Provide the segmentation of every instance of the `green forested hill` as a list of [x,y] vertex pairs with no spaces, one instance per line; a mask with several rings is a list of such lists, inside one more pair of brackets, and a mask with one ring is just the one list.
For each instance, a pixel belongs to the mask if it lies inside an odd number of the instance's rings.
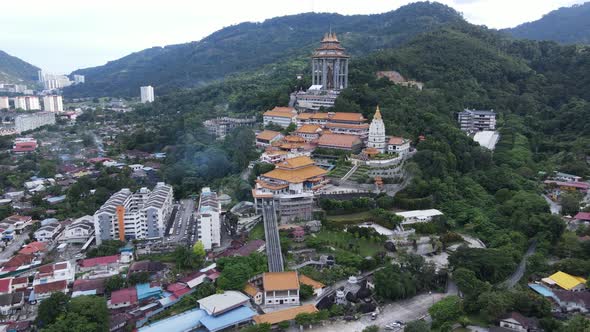
[[513,28],[504,30],[515,37],[536,40],[547,40],[556,41],[562,43],[577,43],[590,44],[590,1],[580,5],[575,5],[571,7],[564,7],[551,12],[547,14],[537,21],[525,23]]
[[321,38],[330,28],[337,33],[344,46],[352,55],[361,55],[377,49],[386,48],[401,44],[419,33],[439,28],[443,24],[462,21],[461,15],[449,7],[436,3],[420,2],[383,14],[346,16],[335,14],[322,14],[310,13],[269,19],[261,23],[244,23],[222,29],[197,42],[147,49],[110,62],[103,66],[78,70],[73,73],[86,75],[86,84],[72,87],[65,92],[71,96],[94,95],[114,96],[137,95],[139,86],[149,84],[154,85],[159,95],[177,88],[198,86],[237,72],[248,71],[298,55],[308,55],[318,44]]
[[37,73],[39,68],[28,63],[16,57],[10,55],[5,52],[0,50],[0,83],[17,83],[21,84],[25,83],[29,83],[37,79]]

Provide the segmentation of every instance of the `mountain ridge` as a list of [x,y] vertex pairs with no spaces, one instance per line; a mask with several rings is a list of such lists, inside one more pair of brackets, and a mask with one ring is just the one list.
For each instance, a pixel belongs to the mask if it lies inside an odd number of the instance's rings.
[[312,49],[319,44],[321,37],[330,27],[336,32],[349,53],[353,55],[364,54],[371,51],[400,45],[420,33],[434,30],[444,25],[464,21],[460,13],[449,7],[438,3],[426,2],[418,2],[383,14],[343,16],[338,14],[314,13],[299,14],[268,19],[260,23],[245,22],[221,29],[198,41],[161,47],[151,48],[131,54],[102,66],[76,70],[72,73],[86,75],[86,84],[66,89],[66,94],[73,96],[94,95],[137,95],[138,86],[149,84],[154,85],[158,93],[165,93],[181,87],[195,87],[223,78],[227,75],[255,69],[297,55],[309,54]]
[[0,50],[0,82],[15,84],[25,84],[34,82],[37,78],[37,72],[41,69],[17,57]]
[[513,28],[501,30],[514,37],[535,40],[550,40],[565,44],[572,43],[577,43],[590,44],[590,1],[582,4],[577,4],[570,7],[562,7],[545,15],[540,19],[535,21],[524,23]]

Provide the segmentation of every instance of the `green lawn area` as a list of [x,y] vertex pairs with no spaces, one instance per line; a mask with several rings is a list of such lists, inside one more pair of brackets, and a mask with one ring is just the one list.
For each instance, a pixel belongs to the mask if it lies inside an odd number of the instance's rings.
[[363,257],[370,256],[374,256],[377,252],[384,251],[382,242],[374,242],[369,240],[363,239],[357,239],[352,235],[348,233],[340,231],[341,232],[327,231],[322,231],[314,235],[318,238],[326,242],[328,246],[338,247],[338,243],[341,248],[347,248],[348,244],[351,243],[358,244],[360,248],[359,255]]
[[264,239],[265,237],[264,227],[264,223],[261,221],[251,230],[248,236],[248,240]]
[[329,173],[328,175],[332,177],[341,178],[352,168],[352,166],[346,165],[340,165],[342,166],[338,166]]
[[366,211],[362,212],[340,215],[335,215],[327,216],[328,221],[329,221],[341,224],[358,224],[372,219],[370,211]]

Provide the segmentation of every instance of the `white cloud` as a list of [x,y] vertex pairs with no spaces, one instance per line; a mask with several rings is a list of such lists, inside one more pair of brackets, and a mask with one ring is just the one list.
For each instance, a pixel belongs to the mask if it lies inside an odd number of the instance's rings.
[[[220,28],[245,21],[261,21],[268,18],[305,12],[337,12],[343,14],[365,14],[387,12],[414,1],[406,0],[385,1],[381,0],[217,0],[213,1],[191,0],[143,0],[139,1],[117,0],[83,1],[77,0],[29,1],[15,1],[3,3],[0,12],[0,49],[26,60],[49,71],[68,72],[77,68],[100,65],[106,62],[149,47],[181,43],[200,39]],[[467,21],[495,28],[510,27],[524,22],[538,19],[544,14],[559,7],[584,2],[580,0],[441,0],[446,4],[463,13]]]

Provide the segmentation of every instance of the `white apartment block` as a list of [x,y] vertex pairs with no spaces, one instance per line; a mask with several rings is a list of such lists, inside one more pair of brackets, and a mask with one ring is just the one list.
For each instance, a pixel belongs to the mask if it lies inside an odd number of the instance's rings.
[[17,109],[28,110],[39,110],[41,109],[40,105],[39,98],[35,96],[16,96],[18,97],[14,97],[15,108]]
[[75,75],[77,74],[73,75],[73,83],[76,84],[81,84],[85,83],[85,76],[83,75]]
[[163,237],[165,231],[166,223],[172,211],[173,203],[173,188],[165,183],[159,182],[152,191],[146,188],[142,188],[134,193],[125,188],[112,195],[94,215],[94,225],[97,244],[100,244],[103,240],[112,239],[117,239],[121,240],[155,238]]
[[27,131],[33,130],[42,126],[55,124],[55,114],[51,112],[37,112],[39,113],[24,114],[20,114],[14,118],[14,128],[17,133],[21,133]]
[[472,110],[466,109],[458,114],[458,120],[461,130],[470,132],[487,130],[494,131],[496,128],[496,113],[492,110]]
[[152,102],[154,101],[154,90],[152,86],[144,86],[140,87],[141,102],[143,103]]
[[63,101],[62,96],[58,95],[47,95],[49,96],[44,96],[43,99],[44,110],[50,112],[63,112]]
[[64,87],[70,86],[72,83],[66,75],[60,75],[44,73],[41,69],[38,73],[38,78],[39,82],[44,84],[44,88],[47,90],[51,90],[60,89]]
[[221,224],[220,219],[221,205],[218,199],[216,192],[212,192],[209,187],[204,187],[201,192],[197,214],[198,240],[202,242],[205,250],[209,250],[220,245],[221,239]]
[[5,109],[9,109],[9,97],[5,96],[0,96],[0,110]]

